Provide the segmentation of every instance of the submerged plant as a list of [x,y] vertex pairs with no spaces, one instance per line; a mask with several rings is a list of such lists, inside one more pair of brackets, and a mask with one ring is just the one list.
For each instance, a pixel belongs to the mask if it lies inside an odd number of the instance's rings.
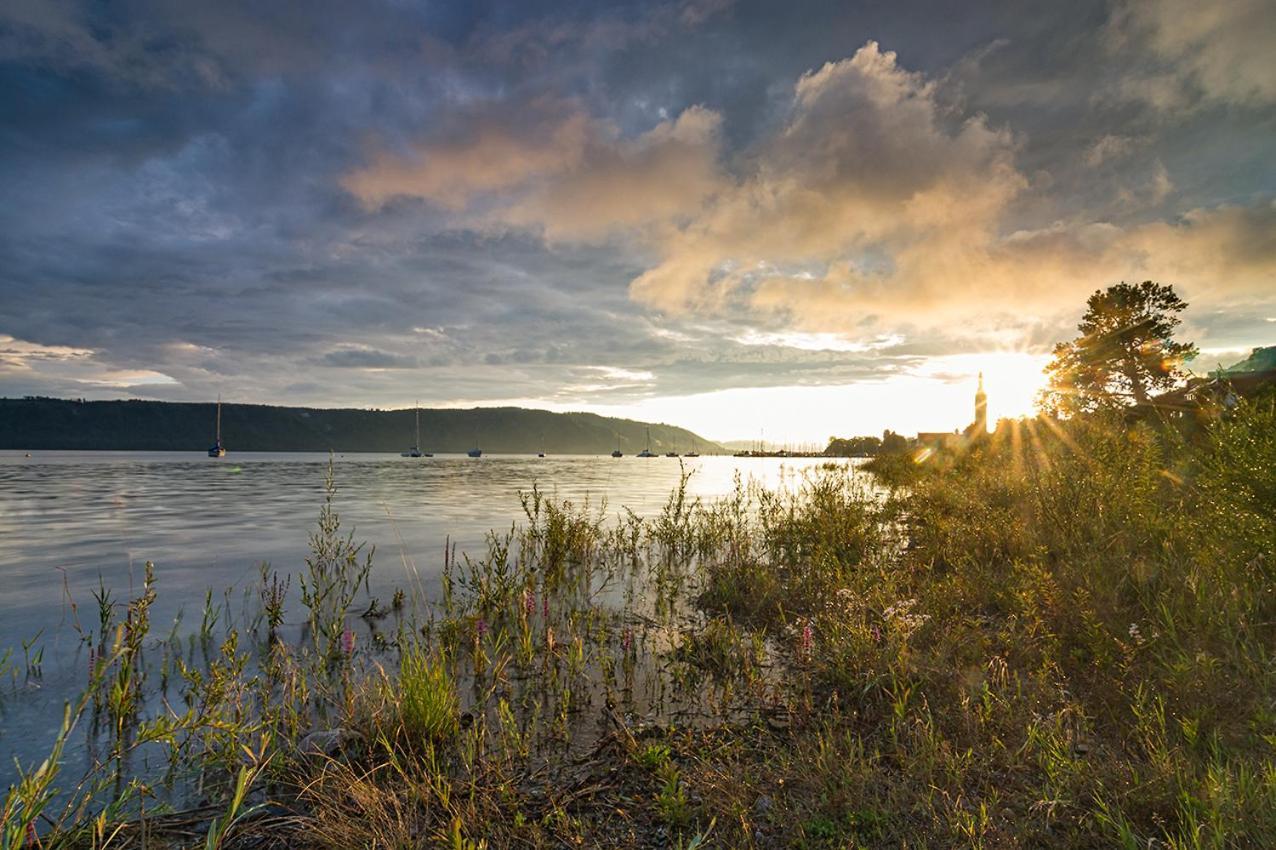
[[334,662],[340,658],[341,639],[346,627],[346,618],[360,588],[366,588],[372,565],[373,551],[364,552],[364,544],[354,544],[353,531],[342,536],[340,518],[334,507],[336,488],[333,461],[330,457],[324,481],[324,503],[320,511],[317,530],[310,537],[311,554],[306,560],[306,571],[300,578],[301,598],[308,611],[308,627],[314,651],[321,658]]

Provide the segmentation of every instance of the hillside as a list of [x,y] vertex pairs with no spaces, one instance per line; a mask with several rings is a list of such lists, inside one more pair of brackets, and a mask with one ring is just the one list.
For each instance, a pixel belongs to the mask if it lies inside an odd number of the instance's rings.
[[1254,347],[1247,358],[1224,369],[1219,369],[1210,374],[1214,377],[1228,377],[1238,375],[1276,370],[1276,346]]
[[[213,439],[215,405],[211,403],[178,403],[151,401],[75,401],[46,398],[0,399],[0,449],[168,450],[201,452]],[[645,423],[584,413],[558,413],[524,408],[479,408],[471,409],[421,409],[421,448],[435,453],[463,452],[477,446],[489,453],[605,454],[618,447],[627,455],[641,450],[646,443]],[[225,403],[222,410],[222,437],[229,451],[280,451],[399,452],[414,441],[414,410],[318,409]],[[704,454],[724,452],[722,447],[684,429],[661,424],[651,424],[651,450],[687,452],[693,447]]]

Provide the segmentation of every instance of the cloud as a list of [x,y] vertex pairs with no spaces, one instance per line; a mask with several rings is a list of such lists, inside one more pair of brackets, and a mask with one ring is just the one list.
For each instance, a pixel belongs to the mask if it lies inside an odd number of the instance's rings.
[[706,200],[723,187],[718,165],[720,115],[702,107],[689,107],[675,119],[662,122],[632,140],[619,139],[608,133],[596,138],[573,168],[550,178],[507,209],[494,214],[495,220],[539,229],[551,241],[599,239],[621,230],[630,231],[658,222],[676,223],[680,217],[697,214]]
[[892,274],[867,276],[848,263],[831,264],[824,275],[812,278],[777,277],[766,280],[754,291],[753,306],[786,314],[797,326],[850,333],[862,329],[856,320],[867,312],[890,316],[898,328],[939,329],[954,337],[995,338],[1000,328],[1010,329],[1012,338],[1022,339],[1027,324],[1074,314],[1088,293],[1120,280],[1152,279],[1172,284],[1200,310],[1231,305],[1276,303],[1271,281],[1276,277],[1276,209],[1270,202],[1248,206],[1193,209],[1174,221],[1155,221],[1129,227],[1100,223],[1059,223],[1043,229],[1018,232],[979,244],[931,241],[900,251]]
[[1096,168],[1106,162],[1124,158],[1136,149],[1148,143],[1149,139],[1122,135],[1106,134],[1095,141],[1091,146],[1087,148],[1084,155],[1085,163],[1092,168]]
[[35,364],[41,361],[58,361],[81,360],[91,358],[94,352],[90,349],[59,345],[44,345],[15,338],[6,334],[0,334],[0,366],[10,370],[29,370]]
[[150,369],[120,369],[102,361],[95,350],[63,345],[48,345],[22,340],[6,334],[0,334],[0,391],[6,394],[11,391],[16,395],[39,394],[51,388],[69,395],[92,394],[96,391],[144,391],[177,383],[170,375]]
[[405,369],[418,365],[417,359],[411,357],[364,346],[353,346],[336,349],[325,354],[317,361],[324,366],[339,368],[383,370],[388,369]]
[[[721,389],[847,383],[896,375],[931,357],[1004,345],[1041,351],[1070,332],[1088,292],[1122,278],[1174,282],[1192,303],[1193,338],[1239,348],[1271,340],[1273,150],[1261,58],[1248,49],[1265,21],[1237,30],[1238,2],[1175,19],[1173,2],[1113,14],[1107,0],[1032,10],[977,3],[952,26],[934,27],[934,6],[813,4],[794,10],[749,3],[545,4],[495,0],[476,5],[314,0],[301,15],[294,4],[13,0],[0,10],[0,185],[0,330],[28,347],[0,344],[0,389],[102,397],[131,393],[167,398],[387,406],[518,397],[579,404],[602,392],[613,402]],[[1233,70],[1210,57],[1235,54]]]
[[888,336],[864,342],[850,340],[840,334],[830,333],[808,333],[787,331],[781,332],[764,332],[753,329],[749,329],[735,338],[736,342],[746,346],[778,347],[805,351],[828,352],[867,352],[896,347],[904,341],[901,336]]
[[1276,200],[1246,206],[1230,205],[1207,209],[1192,209],[1173,222],[1153,222],[1131,229],[1115,242],[1113,253],[1123,253],[1128,257],[1127,266],[1151,277],[1180,285],[1203,305],[1220,306],[1226,303],[1276,303],[1276,289],[1271,285],[1276,278]]
[[516,123],[489,115],[477,116],[471,120],[457,119],[464,128],[459,137],[425,144],[404,153],[378,151],[370,163],[345,177],[342,184],[367,205],[376,206],[398,197],[419,197],[453,211],[465,210],[478,195],[521,188],[531,179],[559,173],[580,163],[591,132],[589,118],[574,110],[563,115],[560,104],[547,108],[555,113],[531,126],[518,127]]
[[1126,86],[1128,91],[1141,91],[1148,99],[1167,106],[1182,102],[1175,89],[1176,83],[1196,86],[1208,97],[1241,105],[1262,106],[1276,102],[1276,64],[1271,56],[1276,39],[1276,8],[1267,0],[1216,0],[1204,4],[1190,0],[1137,0],[1120,6],[1114,18],[1116,48],[1140,47],[1167,66],[1167,71],[1136,78]]
[[694,106],[632,138],[623,138],[611,124],[588,117],[572,104],[539,101],[529,109],[510,112],[495,110],[453,117],[456,138],[424,142],[403,153],[376,152],[371,162],[347,175],[341,183],[367,206],[376,207],[396,198],[420,198],[458,214],[472,227],[510,226],[537,229],[552,241],[600,238],[620,228],[633,228],[695,212],[704,199],[718,189],[717,157],[720,116],[709,110]]
[[[880,267],[914,263],[923,255],[961,252],[961,245],[987,243],[1006,205],[1028,184],[1013,164],[1017,141],[1008,131],[991,128],[980,115],[952,121],[937,104],[933,85],[921,75],[901,68],[895,54],[870,41],[850,58],[805,74],[795,85],[787,121],[750,153],[748,171],[701,215],[661,245],[662,260],[631,283],[633,297],[671,311],[720,307],[728,300],[741,297],[756,307],[783,308],[791,295],[820,288],[842,306],[833,324],[849,325],[854,308],[884,309],[891,300],[911,301],[940,282],[882,271]],[[956,298],[975,281],[954,285],[952,279],[941,287]]]
[[[650,258],[630,281],[630,298],[667,316],[716,316],[756,322],[781,321],[780,331],[748,330],[739,341],[836,338],[827,344],[863,351],[876,339],[937,331],[994,340],[1037,323],[1023,315],[1061,316],[1096,287],[1123,277],[1156,276],[1205,292],[1219,263],[1190,262],[1181,244],[1213,258],[1224,243],[1240,248],[1231,230],[1263,212],[1196,209],[1175,223],[1120,223],[1076,217],[1033,228],[1012,227],[1016,206],[1027,196],[1050,190],[1052,179],[1029,181],[1016,165],[1025,140],[979,114],[964,114],[941,99],[938,82],[900,65],[897,55],[870,41],[851,56],[800,75],[778,120],[749,146],[729,156],[723,147],[721,114],[698,105],[629,138],[574,104],[540,102],[532,112],[495,109],[458,117],[460,141],[425,142],[403,156],[380,155],[344,182],[368,204],[407,194],[453,209],[462,228],[514,227],[535,233],[550,243],[606,241],[621,233],[637,255]],[[1118,210],[1141,213],[1163,205],[1176,189],[1162,160],[1134,161],[1113,184]],[[1091,169],[1127,160],[1152,140],[1145,134],[1103,133],[1081,155]],[[1248,264],[1233,291],[1262,291]],[[524,357],[514,350],[487,355],[494,364]],[[518,137],[508,128],[510,120],[529,129]]]

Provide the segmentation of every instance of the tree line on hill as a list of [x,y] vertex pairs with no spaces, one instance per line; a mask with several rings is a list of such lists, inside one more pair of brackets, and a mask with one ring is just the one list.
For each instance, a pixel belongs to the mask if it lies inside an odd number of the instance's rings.
[[[488,453],[606,454],[618,448],[628,456],[646,447],[648,429],[653,453],[698,451],[704,454],[725,452],[721,446],[683,428],[580,413],[556,413],[540,410],[504,407],[462,410],[425,408],[420,411],[420,448],[430,452],[461,453],[477,447]],[[0,450],[134,450],[203,451],[214,440],[216,405],[211,403],[179,403],[152,401],[82,401],[34,397],[19,399],[0,399]],[[222,440],[229,451],[291,451],[398,452],[411,447],[416,440],[415,410],[316,409],[228,403],[222,405]]]

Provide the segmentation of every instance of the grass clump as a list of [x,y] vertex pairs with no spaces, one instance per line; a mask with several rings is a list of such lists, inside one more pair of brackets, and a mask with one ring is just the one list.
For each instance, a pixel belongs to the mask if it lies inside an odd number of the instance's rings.
[[458,730],[459,706],[454,680],[442,660],[432,656],[415,642],[402,649],[398,679],[391,686],[396,691],[390,701],[397,707],[401,732],[408,742],[417,744],[440,742],[448,739]]

